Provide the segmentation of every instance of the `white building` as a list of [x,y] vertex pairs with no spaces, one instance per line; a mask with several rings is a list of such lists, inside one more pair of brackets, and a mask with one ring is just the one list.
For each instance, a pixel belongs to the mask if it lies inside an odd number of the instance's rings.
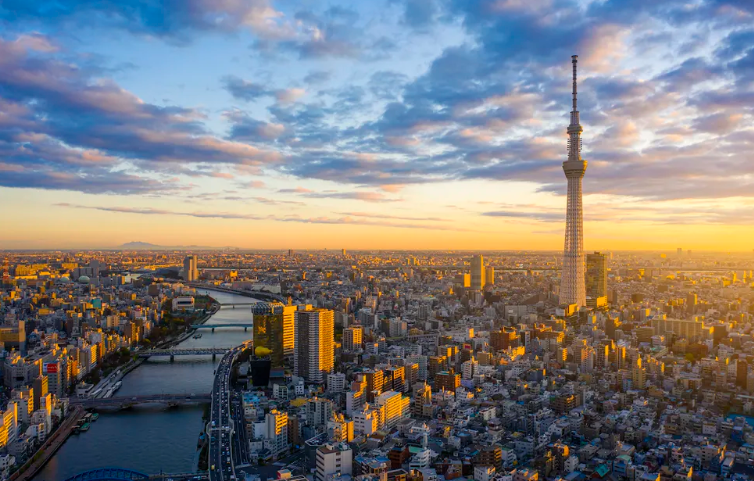
[[495,472],[495,468],[492,466],[474,466],[474,474],[473,479],[476,481],[489,481],[494,478]]
[[379,411],[366,405],[362,410],[357,412],[353,415],[354,425],[354,433],[361,434],[368,436],[380,429],[380,420]]
[[327,391],[333,393],[342,392],[345,390],[346,382],[346,377],[344,373],[334,373],[328,375],[327,380]]
[[327,444],[318,448],[316,454],[316,466],[315,481],[326,481],[330,475],[346,475],[350,476],[352,474],[353,452],[347,443],[341,443],[336,445],[331,444]]

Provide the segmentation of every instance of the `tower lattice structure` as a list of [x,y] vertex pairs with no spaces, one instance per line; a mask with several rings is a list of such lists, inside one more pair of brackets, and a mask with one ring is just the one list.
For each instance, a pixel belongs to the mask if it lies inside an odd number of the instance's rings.
[[560,299],[562,304],[576,304],[581,307],[586,305],[585,273],[585,262],[583,244],[582,180],[587,167],[587,162],[581,158],[581,134],[584,130],[580,124],[579,112],[577,108],[577,68],[578,56],[574,54],[572,58],[573,72],[573,109],[571,113],[570,124],[567,129],[568,139],[568,158],[563,164],[563,168],[567,181],[567,207],[563,267],[561,277]]

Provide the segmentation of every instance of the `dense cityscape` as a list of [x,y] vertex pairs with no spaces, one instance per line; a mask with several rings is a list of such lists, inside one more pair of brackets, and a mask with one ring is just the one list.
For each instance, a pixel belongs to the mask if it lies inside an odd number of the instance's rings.
[[[748,155],[754,142],[754,3],[741,0],[654,1],[592,0],[387,0],[380,2],[222,0],[86,2],[39,0],[0,2],[0,90],[0,205],[4,205],[0,243],[0,481],[754,481],[754,252],[751,245],[752,173]],[[581,106],[593,145],[583,152]]]
[[[17,252],[4,254],[1,338],[3,342],[4,427],[1,433],[3,478],[34,479],[40,459],[56,458],[51,446],[67,437],[84,440],[105,420],[123,410],[168,412],[211,401],[211,413],[205,412],[196,465],[180,470],[215,479],[368,479],[427,480],[469,477],[479,480],[513,480],[609,478],[618,480],[705,479],[748,479],[753,471],[754,376],[751,372],[753,305],[751,255],[693,253],[680,249],[666,253],[587,253],[585,307],[559,303],[561,258],[555,252],[357,252],[339,251],[227,252]],[[215,381],[201,392],[155,392],[123,397],[118,388],[147,365],[180,366],[183,354],[205,366],[216,366]],[[230,334],[231,344],[203,355],[192,345],[217,334]],[[213,317],[227,311],[236,315],[233,325],[211,329]],[[77,473],[54,472],[61,480]],[[121,467],[142,471],[143,465]]]

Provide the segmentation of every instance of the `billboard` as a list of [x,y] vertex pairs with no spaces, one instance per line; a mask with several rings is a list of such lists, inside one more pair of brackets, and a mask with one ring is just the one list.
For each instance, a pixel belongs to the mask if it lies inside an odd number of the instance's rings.
[[58,363],[44,363],[43,366],[43,374],[55,374],[59,372],[59,368]]

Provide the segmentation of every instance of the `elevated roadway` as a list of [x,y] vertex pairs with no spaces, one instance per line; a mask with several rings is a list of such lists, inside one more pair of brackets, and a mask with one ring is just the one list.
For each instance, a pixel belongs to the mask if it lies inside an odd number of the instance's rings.
[[240,459],[244,459],[244,453],[238,451],[243,449],[237,440],[240,433],[236,433],[236,424],[233,418],[233,414],[242,416],[244,414],[238,411],[234,405],[231,391],[230,380],[233,364],[240,353],[250,344],[245,343],[240,346],[233,348],[224,355],[216,369],[211,396],[210,424],[208,426],[208,433],[210,437],[209,454],[209,481],[229,481],[236,480],[236,465]]

